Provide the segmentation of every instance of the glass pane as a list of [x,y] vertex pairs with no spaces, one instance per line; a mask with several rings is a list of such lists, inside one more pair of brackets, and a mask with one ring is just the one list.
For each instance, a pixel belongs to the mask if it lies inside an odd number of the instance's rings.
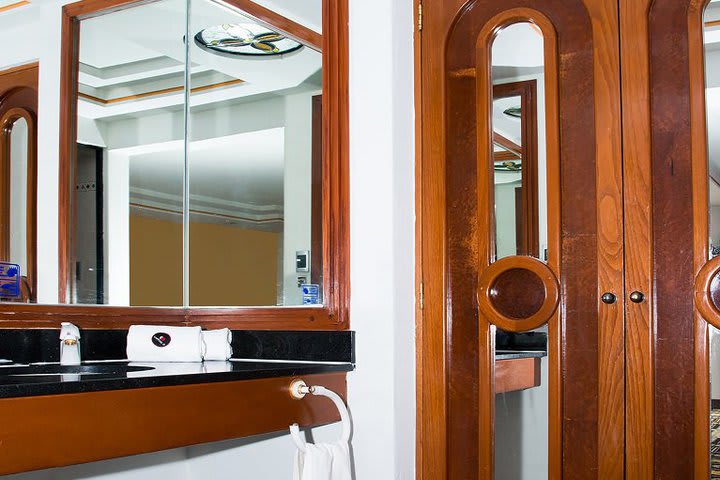
[[[526,254],[546,261],[547,233],[546,168],[544,103],[544,63],[543,38],[540,30],[530,23],[516,23],[499,32],[492,46],[493,121],[493,171],[495,198],[495,259]],[[498,334],[512,336],[515,346],[531,338],[529,351],[503,351],[499,341],[496,355],[495,476],[496,480],[540,480],[548,478],[548,385],[547,344],[546,326],[537,331],[526,334]],[[516,380],[521,376],[530,380],[508,382],[508,375]]]
[[544,259],[547,245],[545,169],[545,135],[543,90],[543,41],[540,32],[529,23],[520,23],[509,26],[499,33],[494,42],[492,51],[493,99],[493,140],[495,203],[495,227],[496,259],[517,255],[528,255]]
[[73,258],[71,302],[85,304],[182,306],[182,210],[184,163],[184,82],[186,5],[184,0],[163,0],[82,20],[80,24],[78,106],[76,180],[73,208],[75,215],[72,234]]
[[29,127],[27,121],[22,117],[13,122],[9,135],[10,151],[9,167],[10,171],[10,204],[9,213],[10,233],[8,258],[3,260],[19,266],[20,276],[24,284],[18,293],[19,297],[7,298],[16,301],[28,301],[28,274],[29,270],[28,257],[29,251],[27,222],[28,218],[28,169]]
[[[322,299],[312,291],[322,288],[321,131],[322,58],[321,53],[254,19],[251,14],[212,0],[192,0],[191,61],[192,67],[189,160],[190,164],[189,283],[190,306],[209,306],[300,305],[304,303],[320,303]],[[321,0],[313,0],[291,8],[282,14],[311,29],[317,27],[321,13]]]

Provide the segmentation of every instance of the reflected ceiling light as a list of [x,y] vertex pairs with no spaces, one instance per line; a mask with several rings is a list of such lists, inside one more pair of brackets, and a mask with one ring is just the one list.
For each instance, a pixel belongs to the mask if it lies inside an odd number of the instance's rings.
[[522,116],[521,106],[514,106],[513,107],[507,108],[503,113],[508,116],[516,118],[521,118]]
[[301,49],[303,45],[283,35],[257,23],[244,23],[242,24],[226,24],[209,27],[201,31],[195,35],[195,42],[201,47],[216,53],[246,56],[270,56],[286,54]]
[[522,165],[520,160],[516,161],[507,161],[495,162],[494,166],[494,170],[498,172],[520,172],[522,169]]

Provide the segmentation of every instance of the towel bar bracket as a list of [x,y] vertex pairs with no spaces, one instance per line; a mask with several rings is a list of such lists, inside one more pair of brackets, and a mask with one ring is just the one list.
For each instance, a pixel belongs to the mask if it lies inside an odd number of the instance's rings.
[[308,387],[306,383],[302,379],[298,379],[293,381],[290,385],[290,393],[292,397],[299,400],[304,398],[307,394],[312,393],[311,387]]

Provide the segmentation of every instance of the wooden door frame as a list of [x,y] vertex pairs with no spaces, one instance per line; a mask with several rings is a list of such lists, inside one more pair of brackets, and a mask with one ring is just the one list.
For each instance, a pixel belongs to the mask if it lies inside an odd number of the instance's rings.
[[[449,333],[446,329],[449,293],[446,276],[448,266],[445,205],[446,192],[443,153],[445,142],[444,131],[436,125],[443,124],[445,113],[442,102],[424,100],[423,91],[443,95],[446,82],[441,56],[427,54],[431,49],[435,52],[445,48],[444,41],[456,11],[464,4],[464,0],[416,0],[416,20],[423,29],[415,33],[416,181],[416,288],[419,299],[416,310],[417,418],[416,468],[418,480],[443,480],[448,478],[448,380],[451,369],[447,361]],[[603,217],[598,217],[598,229],[613,223],[615,229],[603,229],[597,240],[605,249],[599,248],[596,259],[600,273],[596,284],[598,307],[598,324],[610,325],[597,341],[598,357],[604,359],[613,358],[614,362],[599,362],[598,374],[602,388],[598,395],[599,401],[597,471],[603,479],[620,479],[623,475],[624,384],[617,374],[624,370],[622,351],[624,347],[622,316],[625,303],[622,279],[622,227],[620,144],[620,78],[615,69],[619,64],[619,46],[611,40],[593,55],[596,104],[598,114],[594,132],[605,134],[598,142],[596,172],[610,172],[597,181],[597,202],[604,205]],[[613,2],[585,2],[593,21],[593,30],[598,27],[598,38],[612,39],[618,36],[608,28],[616,29],[617,8]],[[551,433],[549,466],[551,479],[561,479],[563,451],[562,432]],[[612,309],[603,309],[598,300],[604,291],[616,292],[618,300]],[[562,391],[549,392],[551,402],[558,406],[551,412],[552,417],[562,418]],[[562,372],[562,361],[558,360],[551,368],[551,376]],[[561,344],[550,336],[549,345],[559,355]],[[490,455],[486,448],[481,454],[486,458]],[[483,389],[487,379],[480,378]],[[423,39],[429,35],[435,43]]]

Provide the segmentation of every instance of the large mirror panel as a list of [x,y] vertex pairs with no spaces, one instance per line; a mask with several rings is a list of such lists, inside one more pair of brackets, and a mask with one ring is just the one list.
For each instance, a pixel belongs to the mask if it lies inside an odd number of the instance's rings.
[[72,203],[74,218],[72,233],[71,303],[142,306],[183,306],[182,241],[184,156],[185,56],[185,29],[186,5],[184,0],[163,0],[81,20],[79,31],[79,52],[77,146],[74,167],[75,182]]
[[[20,79],[34,88],[34,107],[25,116],[2,117],[4,137],[0,213],[7,212],[0,235],[0,283],[19,280],[0,295],[0,302],[148,307],[225,307],[324,306],[327,302],[323,276],[338,267],[324,259],[333,230],[325,224],[339,217],[329,212],[342,205],[344,183],[327,178],[342,171],[324,145],[336,128],[323,118],[331,113],[323,99],[323,0],[294,1],[288,0],[152,0],[118,5],[30,3],[9,9],[0,19],[0,38],[21,30],[43,32],[42,37],[29,37],[20,48],[0,53],[0,107],[19,106],[4,97],[19,90],[12,83],[4,90],[2,64],[12,77],[22,65],[34,63],[36,80]],[[27,177],[20,178],[23,166],[9,166],[23,158],[22,145],[39,158],[27,158]],[[43,103],[37,108],[38,89]]]
[[322,277],[322,56],[317,45],[305,45],[298,37],[306,36],[321,23],[321,0],[289,5],[278,18],[291,32],[281,31],[267,18],[261,19],[226,3],[208,0],[192,0],[190,58],[191,78],[188,156],[189,204],[187,232],[189,245],[188,295],[190,306],[221,306],[304,305],[321,303]]

